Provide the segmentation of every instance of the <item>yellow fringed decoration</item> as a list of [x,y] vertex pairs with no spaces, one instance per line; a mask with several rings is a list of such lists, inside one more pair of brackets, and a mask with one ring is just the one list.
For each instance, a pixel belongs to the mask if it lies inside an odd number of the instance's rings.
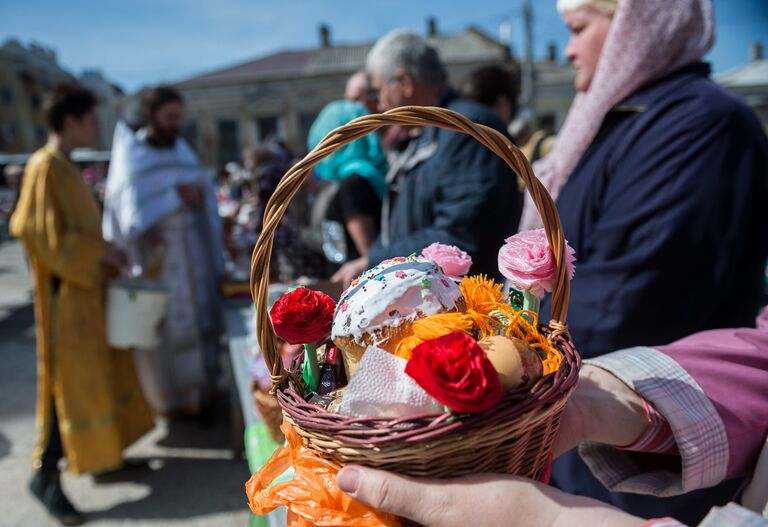
[[477,276],[466,277],[460,282],[459,287],[466,303],[467,311],[473,310],[487,315],[489,313],[488,306],[503,302],[502,284],[497,283],[483,275],[475,275]]
[[402,339],[399,343],[394,353],[394,355],[404,359],[409,360],[413,349],[423,342],[420,338],[411,335]]
[[473,325],[473,321],[467,314],[463,313],[450,312],[435,315],[415,321],[413,325],[413,334],[418,337],[424,340],[432,339],[446,334],[456,330],[461,330],[468,333],[472,330]]
[[456,330],[460,330],[471,335],[474,325],[472,318],[464,313],[451,312],[434,315],[417,320],[413,323],[412,330],[412,335],[407,337],[400,341],[395,352],[396,356],[409,359],[411,355],[411,351],[422,342],[443,336]]
[[489,315],[478,312],[474,310],[470,310],[466,313],[473,321],[474,325],[477,329],[478,332],[481,337],[493,335],[495,332],[493,325],[499,322]]

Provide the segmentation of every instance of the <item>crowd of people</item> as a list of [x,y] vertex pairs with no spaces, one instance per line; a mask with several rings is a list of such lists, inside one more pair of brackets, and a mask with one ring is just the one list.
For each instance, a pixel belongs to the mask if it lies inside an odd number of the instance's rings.
[[[577,389],[563,417],[550,486],[514,478],[488,475],[457,481],[421,481],[354,466],[341,470],[338,485],[356,499],[427,525],[461,525],[482,518],[495,525],[643,525],[641,518],[662,518],[646,525],[696,525],[710,513],[710,525],[758,525],[756,517],[735,504],[709,511],[734,500],[759,513],[766,512],[768,460],[761,453],[768,431],[768,332],[755,321],[763,305],[768,233],[760,205],[768,200],[768,139],[749,107],[713,82],[703,58],[714,42],[715,26],[711,0],[558,0],[557,7],[572,35],[565,54],[574,66],[577,95],[557,139],[524,123],[515,71],[495,66],[480,68],[453,90],[437,51],[419,34],[398,29],[381,38],[369,52],[364,70],[350,77],[343,99],[327,104],[310,129],[306,147],[311,150],[332,130],[366,114],[412,105],[445,107],[509,136],[521,147],[557,204],[565,234],[577,257],[568,318],[571,338],[586,361]],[[83,87],[60,86],[47,101],[50,140],[28,163],[10,229],[26,248],[34,278],[38,352],[38,440],[30,489],[53,515],[69,525],[83,520],[60,488],[59,460],[76,474],[131,470],[122,449],[152,427],[152,414],[209,413],[219,375],[218,357],[222,333],[220,285],[226,273],[247,275],[250,251],[260,232],[263,209],[294,159],[282,145],[252,147],[243,152],[243,167],[229,166],[216,187],[180,134],[184,100],[173,88],[161,87],[143,92],[141,127],[117,124],[102,212],[68,154],[94,141],[96,99]],[[470,136],[434,127],[389,126],[338,149],[314,166],[312,179],[291,204],[275,240],[271,279],[288,283],[302,276],[348,284],[365,270],[389,258],[417,253],[434,242],[457,246],[472,256],[473,272],[497,278],[497,252],[507,236],[541,224],[514,171]],[[104,325],[105,281],[120,275],[161,283],[169,298],[156,349],[109,350]]]

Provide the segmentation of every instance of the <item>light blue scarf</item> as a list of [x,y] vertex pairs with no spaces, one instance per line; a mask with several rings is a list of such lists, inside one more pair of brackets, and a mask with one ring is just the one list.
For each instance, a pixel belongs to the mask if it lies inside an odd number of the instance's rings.
[[[315,173],[322,179],[332,181],[340,181],[353,174],[366,178],[381,198],[386,194],[387,186],[385,179],[387,168],[387,162],[377,133],[371,133],[343,147],[319,162],[314,168]],[[328,104],[320,113],[312,125],[308,137],[308,146],[311,151],[328,133],[356,118],[368,114],[365,106],[355,101],[339,100]]]

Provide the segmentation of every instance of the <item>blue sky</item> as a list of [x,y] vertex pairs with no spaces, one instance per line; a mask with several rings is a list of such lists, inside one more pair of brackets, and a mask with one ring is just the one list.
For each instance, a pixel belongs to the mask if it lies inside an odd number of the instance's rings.
[[[1,0],[0,5],[0,41],[13,36],[25,42],[36,41],[54,48],[64,66],[75,72],[95,66],[130,92],[144,85],[173,80],[259,56],[276,50],[309,47],[317,44],[317,27],[322,21],[331,25],[333,41],[341,43],[371,40],[396,27],[410,27],[423,30],[428,16],[436,16],[440,32],[457,32],[473,23],[497,37],[500,23],[507,18],[512,24],[514,49],[522,52],[520,0],[497,0],[477,1],[455,0],[286,0],[279,2],[236,0],[102,0],[98,2],[82,0]],[[718,22],[718,40],[709,57],[717,73],[747,62],[749,45],[756,40],[762,40],[768,50],[768,0],[714,0]],[[556,41],[561,55],[567,39],[567,33],[555,9],[555,0],[534,0],[534,31],[536,56],[543,56],[548,42]]]

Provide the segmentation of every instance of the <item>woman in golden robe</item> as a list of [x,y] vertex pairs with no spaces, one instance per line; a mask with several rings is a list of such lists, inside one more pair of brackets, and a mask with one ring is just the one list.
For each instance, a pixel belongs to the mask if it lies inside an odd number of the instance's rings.
[[108,472],[123,467],[123,449],[153,427],[152,414],[141,392],[130,351],[108,348],[106,336],[105,307],[105,277],[116,258],[115,250],[102,239],[100,212],[92,192],[66,153],[73,147],[90,146],[89,136],[96,127],[93,100],[89,111],[79,115],[77,110],[88,109],[88,91],[72,86],[59,88],[48,111],[51,141],[33,155],[26,168],[20,199],[10,225],[12,234],[21,240],[27,252],[34,280],[38,381],[36,418],[39,436],[34,451],[34,466],[38,474],[48,471],[44,484],[33,478],[30,488],[55,517],[67,524],[78,523],[76,511],[64,516],[42,497],[53,478],[58,486],[58,456],[46,464],[46,457],[51,458],[49,442],[59,441],[70,472],[76,474]]

